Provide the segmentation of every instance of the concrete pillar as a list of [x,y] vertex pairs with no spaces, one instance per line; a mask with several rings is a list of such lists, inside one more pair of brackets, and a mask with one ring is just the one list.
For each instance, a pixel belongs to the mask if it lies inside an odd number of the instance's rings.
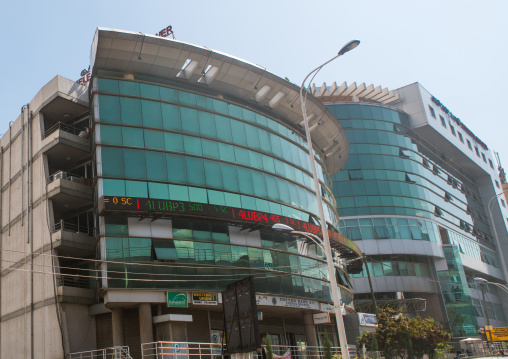
[[141,343],[149,343],[154,341],[153,334],[152,314],[151,309],[151,305],[147,303],[140,303],[139,306],[139,311],[140,339]]
[[314,326],[313,313],[311,312],[302,312],[303,319],[304,323],[304,332],[306,337],[306,341],[307,347],[312,347],[308,349],[308,355],[312,358],[318,358],[318,351],[316,350],[318,345],[317,334],[315,324]]
[[112,311],[112,322],[113,342],[113,346],[121,346],[125,345],[124,334],[124,330],[123,309],[121,308],[113,308]]

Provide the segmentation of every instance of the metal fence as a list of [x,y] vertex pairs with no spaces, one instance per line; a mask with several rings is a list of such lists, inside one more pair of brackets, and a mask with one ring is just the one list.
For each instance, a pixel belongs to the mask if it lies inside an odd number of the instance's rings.
[[[44,138],[48,137],[51,134],[57,131],[57,130],[61,130],[82,137],[87,133],[82,129],[80,129],[74,126],[70,125],[60,122],[58,122],[58,123],[51,127],[47,130],[45,131]],[[82,136],[80,135],[83,134]]]
[[81,233],[86,234],[90,236],[94,236],[94,228],[90,227],[77,225],[73,223],[64,222],[63,220],[58,221],[60,222],[55,223],[52,229],[51,233],[54,233],[60,231],[65,231],[75,233]]
[[58,171],[49,176],[48,184],[58,179],[62,179],[67,180],[72,182],[81,183],[86,185],[90,185],[90,179],[82,177],[82,176],[63,171]]
[[[212,343],[177,342],[173,342],[157,341],[159,342],[146,343],[142,344],[142,359],[222,359],[221,345]],[[319,357],[323,358],[324,347],[296,346],[292,346],[272,345],[273,354],[277,356],[282,356],[289,352],[293,359],[307,359]],[[348,346],[350,358],[357,357],[357,351],[355,346]],[[332,355],[341,355],[340,347],[332,347]],[[260,359],[263,357],[260,350],[257,355]]]
[[109,348],[87,351],[72,353],[69,356],[70,359],[132,359],[131,355],[130,355],[128,346],[116,346],[114,347],[109,347]]

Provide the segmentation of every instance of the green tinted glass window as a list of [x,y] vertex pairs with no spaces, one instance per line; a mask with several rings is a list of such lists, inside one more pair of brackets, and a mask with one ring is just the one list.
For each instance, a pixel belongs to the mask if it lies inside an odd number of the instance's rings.
[[99,141],[103,144],[112,145],[117,145],[121,146],[122,142],[121,127],[117,126],[113,126],[101,125],[100,128],[100,137],[101,141]]
[[142,100],[141,102],[142,110],[143,125],[146,127],[161,128],[162,126],[162,118],[161,105],[159,102]]
[[166,154],[166,159],[168,175],[168,181],[178,183],[187,183],[187,174],[185,160],[184,156],[170,154]]
[[243,168],[238,167],[237,169],[239,182],[240,192],[253,195],[254,193],[254,188],[251,171]]
[[126,195],[126,196],[135,197],[147,198],[148,196],[148,190],[147,183],[142,181],[125,181]]
[[178,102],[178,91],[170,88],[160,87],[160,94],[161,100],[165,101]]
[[114,94],[119,93],[119,87],[118,80],[114,80],[108,79],[98,78],[98,87],[99,91],[103,92],[116,93]]
[[103,186],[103,194],[106,196],[125,196],[125,181],[123,180],[104,179],[102,180]]
[[182,130],[187,133],[195,134],[199,134],[199,130],[198,113],[195,109],[185,108],[186,107],[181,107],[180,109],[182,121]]
[[204,156],[210,157],[218,159],[220,158],[218,143],[214,141],[211,141],[202,139],[201,142],[202,147]]
[[169,194],[169,189],[167,184],[149,182],[148,185],[149,198],[164,199],[170,199]]
[[228,118],[222,116],[216,115],[215,116],[215,121],[218,139],[225,141],[232,142],[231,125],[231,120]]
[[144,97],[156,99],[160,99],[159,87],[157,86],[145,84],[140,84],[140,89],[141,97]]
[[125,177],[125,172],[123,156],[123,150],[118,148],[104,147],[101,148],[102,158],[102,172],[103,176],[110,177]]
[[186,157],[186,163],[188,175],[188,183],[200,186],[205,186],[206,182],[205,183],[204,165],[203,160],[199,158]]
[[118,124],[121,123],[120,116],[120,105],[119,98],[115,96],[111,96],[99,95],[99,117],[101,122],[110,123],[114,123]]
[[236,166],[231,165],[227,164],[221,164],[221,171],[223,180],[224,188],[224,189],[229,191],[238,192],[239,190],[239,184],[237,170]]
[[165,146],[164,141],[164,136],[163,132],[150,130],[144,130],[145,148],[161,150],[164,150]]
[[209,137],[216,138],[217,134],[215,126],[214,115],[210,113],[202,111],[201,110],[198,114],[199,130],[200,134],[204,136]]
[[120,102],[122,118],[122,123],[130,125],[142,126],[141,105],[141,100],[137,99],[121,97]]
[[196,137],[187,136],[183,136],[183,138],[185,153],[190,154],[192,154],[200,156],[203,154],[202,149],[201,143],[201,139]]
[[124,163],[128,164],[125,170],[125,177],[129,178],[146,179],[146,163],[144,151],[136,150],[124,149]]
[[232,162],[236,162],[235,157],[234,146],[227,144],[222,143],[218,143],[220,160]]
[[167,172],[165,154],[161,152],[147,151],[145,153],[146,157],[147,175],[148,180],[162,181],[167,181]]
[[167,130],[181,131],[182,127],[181,116],[179,107],[175,105],[167,104],[163,103],[161,106],[162,112],[163,128]]
[[215,188],[222,188],[223,186],[221,167],[219,163],[214,161],[204,161],[204,165],[206,182],[207,186],[209,186]]
[[179,153],[184,152],[183,138],[182,135],[178,134],[171,133],[165,132],[164,135],[165,150],[168,151],[181,152]]
[[143,129],[137,128],[125,127],[121,127],[122,131],[123,141],[124,146],[133,147],[138,147],[143,148],[145,147],[144,140],[144,134]]
[[140,96],[140,92],[139,83],[135,82],[124,81],[120,81],[119,84],[120,93],[125,95]]

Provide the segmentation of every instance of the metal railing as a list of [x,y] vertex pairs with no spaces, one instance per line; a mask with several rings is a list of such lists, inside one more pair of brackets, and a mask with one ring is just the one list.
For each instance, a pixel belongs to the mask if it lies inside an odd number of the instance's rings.
[[[91,286],[90,278],[80,276],[79,274],[75,275],[71,275],[61,274],[57,279],[57,285],[60,286],[64,286],[77,288],[81,288],[90,289],[92,285]],[[88,273],[84,273],[81,275],[91,275]]]
[[72,353],[69,355],[69,359],[132,359],[131,355],[130,355],[128,346],[116,346],[114,347],[109,347],[104,349],[100,349],[88,351],[78,352]]
[[67,180],[72,182],[81,183],[86,185],[90,185],[90,179],[86,178],[82,176],[70,173],[63,171],[58,171],[49,176],[48,184],[53,182],[58,179],[62,179]]
[[[77,127],[60,122],[59,122],[47,130],[46,130],[44,134],[44,138],[48,137],[51,134],[57,131],[57,130],[61,130],[82,137],[84,137],[86,133],[86,131]],[[83,134],[83,136],[80,136],[80,134]]]
[[[218,359],[223,357],[221,351],[221,345],[212,343],[176,342],[157,341],[159,342],[143,343],[141,346],[143,359]],[[282,356],[290,350],[292,359],[307,359],[319,357],[322,358],[324,355],[324,347],[294,346],[272,345],[273,355]],[[356,346],[348,344],[349,354],[352,358],[357,356],[357,351]],[[332,355],[341,355],[340,347],[332,347]],[[261,352],[259,352],[257,357],[262,358]]]
[[64,221],[65,220],[60,220],[59,222],[55,223],[52,229],[51,233],[54,233],[60,231],[65,231],[75,233],[82,233],[90,236],[94,236],[94,228],[85,226],[79,226],[73,223],[69,223]]

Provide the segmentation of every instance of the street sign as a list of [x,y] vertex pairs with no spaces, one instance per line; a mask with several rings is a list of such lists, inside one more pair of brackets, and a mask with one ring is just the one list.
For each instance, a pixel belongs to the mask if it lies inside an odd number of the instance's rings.
[[488,337],[490,333],[490,341],[508,341],[508,327],[503,327],[491,328],[489,331],[486,326],[487,331],[486,332],[487,337]]
[[330,314],[331,313],[326,312],[325,313],[321,313],[313,314],[313,321],[315,325],[322,324],[326,324],[331,323]]
[[168,307],[188,307],[187,293],[183,292],[167,292],[167,303]]

